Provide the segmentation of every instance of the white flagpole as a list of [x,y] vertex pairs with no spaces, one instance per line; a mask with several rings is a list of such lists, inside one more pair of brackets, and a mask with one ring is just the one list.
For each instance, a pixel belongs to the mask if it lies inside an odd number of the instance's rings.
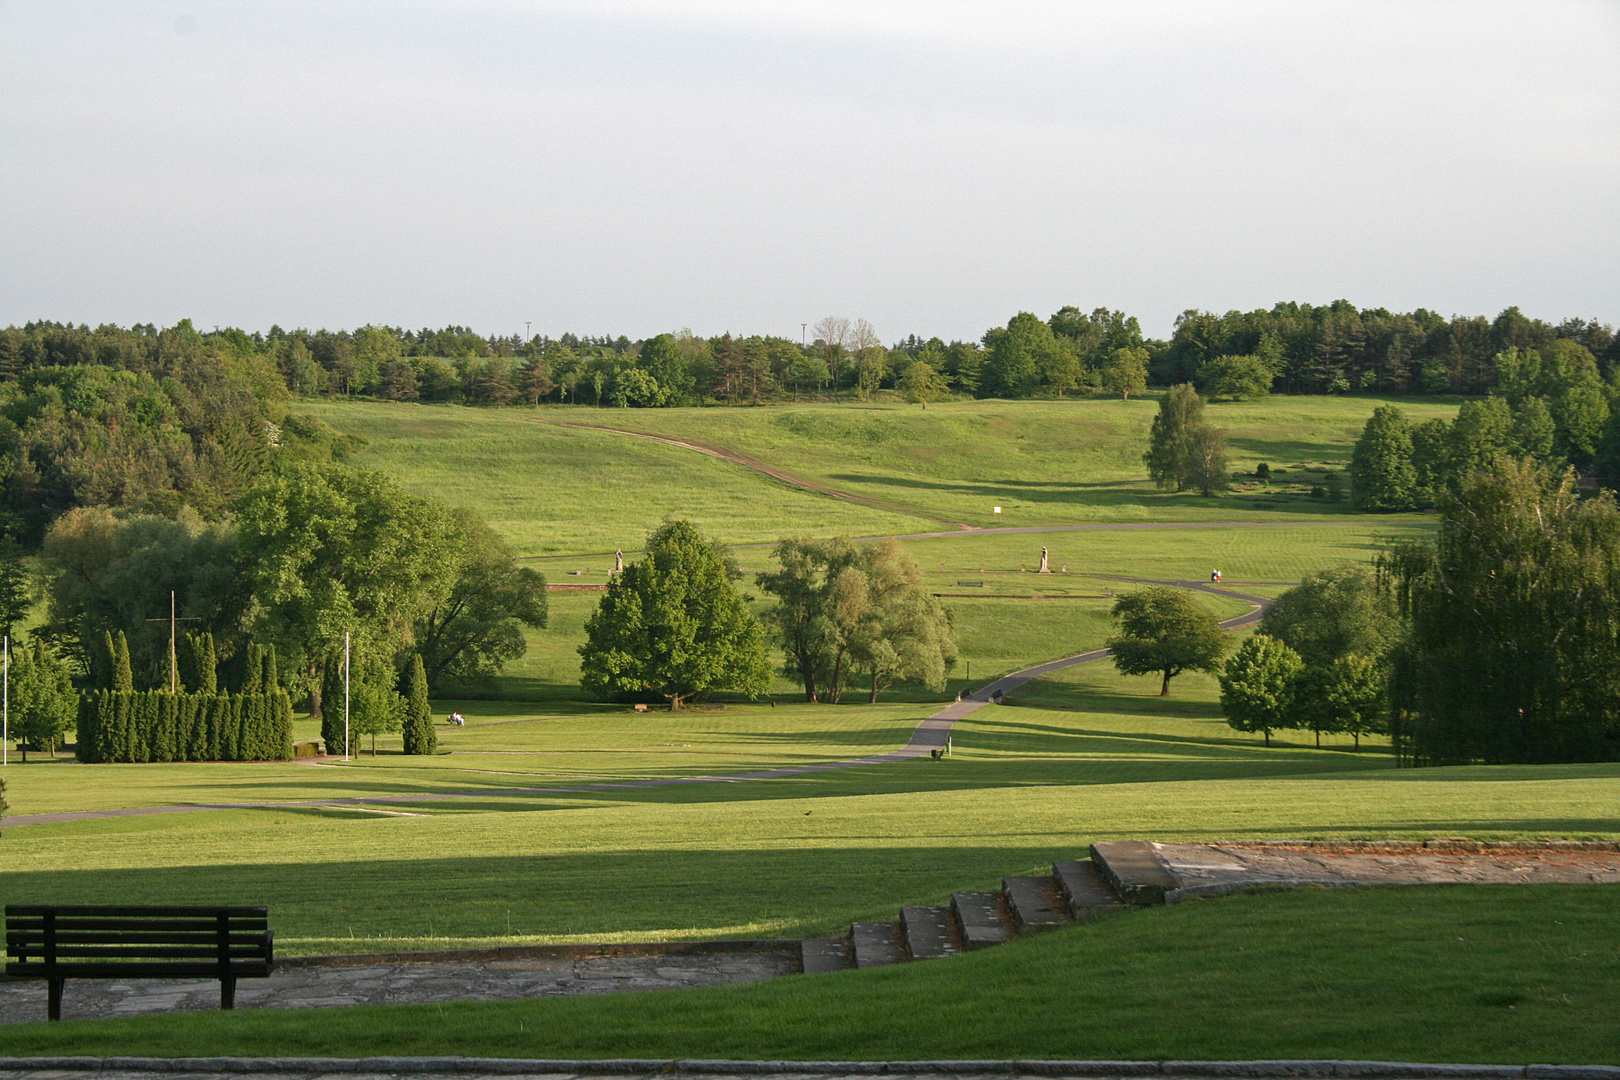
[[0,711],[3,711],[3,735],[0,735],[0,765],[8,764],[9,742],[9,634],[3,640],[4,667],[3,684],[0,694],[3,698],[3,705],[0,705]]
[[344,689],[345,697],[344,707],[345,723],[345,761],[349,760],[350,754],[350,736],[349,732],[350,712],[350,634],[346,631],[345,638],[345,685]]

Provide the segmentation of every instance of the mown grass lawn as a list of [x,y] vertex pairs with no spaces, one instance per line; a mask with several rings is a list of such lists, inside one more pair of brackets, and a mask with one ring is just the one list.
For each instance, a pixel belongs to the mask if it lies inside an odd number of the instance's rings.
[[0,1030],[0,1053],[24,1055],[270,1056],[446,1055],[541,1058],[840,1060],[1038,1059],[1097,1060],[1369,1059],[1382,1061],[1591,1064],[1614,1063],[1614,1032],[1620,1029],[1620,909],[1611,886],[1436,886],[1303,891],[1222,898],[1140,911],[945,960],[709,989],[446,1005],[189,1013],[124,1020],[15,1025]]

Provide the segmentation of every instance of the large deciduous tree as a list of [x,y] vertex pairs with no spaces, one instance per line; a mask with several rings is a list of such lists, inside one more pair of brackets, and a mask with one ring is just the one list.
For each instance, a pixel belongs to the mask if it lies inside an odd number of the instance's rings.
[[1161,490],[1184,491],[1193,486],[1206,496],[1227,487],[1224,433],[1204,420],[1205,403],[1191,383],[1174,385],[1160,402],[1160,407],[1151,427],[1149,447],[1144,456],[1150,477]]
[[1170,679],[1186,670],[1214,671],[1230,643],[1213,614],[1199,604],[1186,590],[1167,586],[1151,586],[1119,595],[1111,611],[1120,631],[1107,642],[1117,669],[1128,676],[1162,673],[1161,696],[1168,696]]
[[761,588],[779,599],[764,617],[784,651],[789,669],[800,677],[808,702],[838,703],[849,677],[857,670],[870,676],[873,702],[882,688],[904,680],[939,689],[957,654],[951,616],[930,593],[916,565],[893,540],[859,547],[846,540],[822,541],[798,538],[781,541],[774,553],[781,569],[756,576]]
[[9,676],[10,736],[17,740],[25,763],[28,745],[47,745],[53,757],[58,740],[75,725],[78,698],[65,665],[52,656],[42,641],[36,639],[26,648],[13,651]]
[[1138,345],[1114,348],[1101,368],[1101,384],[1106,391],[1121,394],[1122,400],[1127,400],[1132,393],[1140,393],[1146,389],[1150,355],[1146,349]]
[[530,568],[518,566],[513,549],[481,519],[469,511],[452,511],[447,518],[456,573],[448,591],[437,598],[414,623],[414,645],[423,662],[430,688],[438,688],[445,679],[474,680],[495,674],[506,661],[522,656],[526,650],[525,628],[545,628],[549,618],[544,576]]
[[378,473],[295,465],[267,477],[242,497],[236,519],[239,535],[237,557],[252,586],[258,606],[253,633],[276,644],[288,667],[302,676],[311,695],[312,712],[321,710],[319,674],[325,657],[353,630],[355,647],[376,659],[390,659],[411,641],[416,620],[448,592],[455,575],[454,531],[442,504],[405,493],[394,481]]
[[660,529],[649,538],[645,557],[614,577],[596,612],[585,622],[586,642],[580,647],[582,687],[594,694],[611,697],[652,693],[667,699],[676,710],[693,698],[720,690],[756,695],[768,689],[771,673],[760,624],[734,586],[716,549],[684,520]]
[[1263,733],[1265,744],[1269,747],[1271,731],[1295,726],[1291,718],[1294,681],[1304,666],[1299,655],[1285,644],[1268,635],[1257,633],[1243,642],[1218,676],[1221,689],[1220,700],[1230,726],[1238,731]]
[[1413,447],[1410,425],[1402,411],[1393,406],[1381,406],[1373,411],[1353,449],[1350,467],[1353,503],[1359,508],[1375,510],[1400,510],[1412,508],[1417,502],[1417,474],[1412,463]]
[[1620,532],[1620,512],[1609,494],[1583,501],[1576,496],[1573,474],[1556,475],[1536,463],[1498,459],[1492,467],[1468,475],[1457,498],[1444,508],[1435,544],[1401,544],[1383,557],[1383,566],[1397,582],[1396,597],[1409,623],[1408,637],[1395,652],[1391,678],[1391,734],[1398,755],[1415,764],[1605,761],[1620,758]]
[[1381,662],[1400,638],[1402,629],[1392,594],[1371,567],[1364,564],[1346,563],[1307,574],[1299,584],[1281,594],[1264,612],[1259,630],[1290,646],[1309,666],[1326,667],[1346,655],[1358,654]]

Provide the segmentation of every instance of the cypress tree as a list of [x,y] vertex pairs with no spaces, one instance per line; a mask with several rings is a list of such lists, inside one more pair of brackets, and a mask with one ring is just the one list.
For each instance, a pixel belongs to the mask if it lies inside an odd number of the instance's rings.
[[342,755],[345,751],[344,702],[344,682],[341,656],[332,656],[325,666],[322,688],[322,737],[327,755]]
[[404,754],[430,755],[436,752],[436,732],[434,728],[424,667],[420,654],[413,654],[407,694],[407,710],[403,731]]
[[78,706],[78,715],[76,725],[76,755],[81,762],[92,763],[96,761],[96,751],[100,736],[100,715],[105,691],[94,690],[89,693],[81,695]]
[[176,751],[176,704],[179,694],[160,694],[158,697],[154,729],[152,760],[160,762],[171,762],[177,760]]
[[239,693],[247,695],[262,693],[263,663],[261,657],[262,649],[255,643],[250,643],[247,647],[243,681]]
[[98,659],[99,679],[108,689],[115,689],[116,647],[111,631],[104,631],[101,650],[101,655]]
[[207,760],[216,761],[224,760],[222,750],[223,699],[227,697],[227,693],[221,692],[211,696],[206,700],[204,721],[205,733],[205,752]]
[[121,629],[112,637],[113,687],[114,691],[133,691],[133,679],[127,638]]
[[274,757],[278,760],[290,760],[293,756],[293,715],[290,696],[278,687],[271,696],[274,704],[274,731],[276,751]]
[[261,692],[267,694],[273,693],[279,685],[279,676],[277,664],[276,652],[274,644],[270,644],[263,647],[261,655],[262,667]]
[[210,695],[218,690],[217,665],[217,655],[212,633],[188,634],[185,640],[186,647],[182,654],[181,675],[185,687],[194,693]]

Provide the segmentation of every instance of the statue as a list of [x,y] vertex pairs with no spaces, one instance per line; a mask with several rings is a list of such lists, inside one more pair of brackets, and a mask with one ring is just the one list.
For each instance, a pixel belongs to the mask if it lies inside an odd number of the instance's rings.
[[615,558],[615,566],[613,572],[617,574],[622,572],[624,568],[623,554],[622,549],[616,551]]
[[1051,572],[1048,561],[1048,549],[1043,545],[1038,573],[1050,574]]

